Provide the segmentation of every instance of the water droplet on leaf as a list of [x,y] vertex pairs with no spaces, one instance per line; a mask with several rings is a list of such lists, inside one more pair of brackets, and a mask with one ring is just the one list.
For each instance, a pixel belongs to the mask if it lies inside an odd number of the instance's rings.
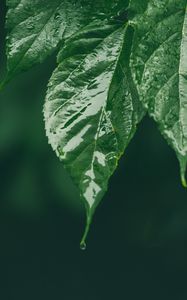
[[80,245],[80,249],[82,250],[86,250],[86,243],[85,242],[81,242]]

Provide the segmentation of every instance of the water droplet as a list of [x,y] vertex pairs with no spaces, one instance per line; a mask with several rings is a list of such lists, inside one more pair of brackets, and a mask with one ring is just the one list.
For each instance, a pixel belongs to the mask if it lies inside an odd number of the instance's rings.
[[80,243],[80,249],[84,251],[85,249],[86,251],[86,243],[84,241]]
[[28,30],[31,30],[35,28],[35,26],[33,22],[28,22],[26,26]]
[[57,12],[54,16],[54,19],[57,20],[60,18],[60,13]]

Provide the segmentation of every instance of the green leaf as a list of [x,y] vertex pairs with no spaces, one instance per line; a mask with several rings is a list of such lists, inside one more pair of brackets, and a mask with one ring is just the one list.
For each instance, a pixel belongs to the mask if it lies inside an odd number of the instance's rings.
[[186,0],[101,0],[55,0],[51,1],[43,0],[8,0],[7,27],[8,31],[7,44],[8,70],[5,82],[9,81],[16,74],[42,61],[56,49],[58,49],[57,67],[49,82],[44,111],[47,136],[50,143],[78,186],[87,211],[87,224],[81,246],[85,247],[85,240],[95,210],[107,189],[108,182],[116,167],[120,158],[134,134],[137,126],[147,110],[158,124],[161,132],[176,153],[180,163],[182,184],[187,187],[185,176],[187,161],[187,23]]
[[[148,111],[150,116],[158,123],[160,130],[163,135],[175,151],[179,160],[181,168],[181,176],[183,185],[186,186],[185,176],[187,160],[187,23],[186,0],[182,0],[178,1],[174,0],[150,0],[144,13],[136,16],[133,21],[135,30],[135,35],[133,43],[133,49],[131,55],[131,67],[134,81],[137,87],[140,99]],[[134,1],[134,7],[136,7],[136,1]]]
[[[51,1],[41,0],[27,0],[23,1],[11,0],[7,0],[8,9],[6,26],[8,31],[7,38],[7,65],[8,73],[5,82],[9,81],[13,76],[22,71],[27,70],[34,65],[43,62],[57,47],[60,41],[72,35],[82,26],[88,24],[88,22],[99,14],[101,17],[111,13],[111,8],[115,11],[120,9],[121,0],[117,5],[114,0],[110,1],[90,0],[55,0]],[[127,1],[122,1],[124,6]]]
[[136,90],[132,81],[132,76],[128,65],[128,61],[133,33],[131,28],[119,22],[110,24],[106,21],[95,21],[81,30],[68,41],[59,53],[58,60],[59,65],[50,79],[48,89],[44,111],[47,135],[51,145],[70,173],[75,183],[79,186],[81,197],[86,205],[87,217],[87,227],[81,244],[84,245],[85,240],[94,211],[107,189],[108,181],[116,168],[119,159],[127,146],[135,131],[137,123],[143,118],[144,111],[139,101]]
[[71,10],[72,1],[52,0],[54,1],[38,0],[32,1],[28,0],[22,1],[18,1],[8,0],[7,4],[9,8],[7,15],[7,26],[8,34],[7,39],[8,79],[23,70],[27,70],[33,65],[43,61],[47,56],[53,52],[64,35],[67,30],[68,34],[75,31],[79,25],[79,7],[75,7],[75,10]]

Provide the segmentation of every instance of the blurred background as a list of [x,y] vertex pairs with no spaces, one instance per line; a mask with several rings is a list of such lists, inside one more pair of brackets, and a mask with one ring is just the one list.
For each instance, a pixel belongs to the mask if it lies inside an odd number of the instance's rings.
[[[48,144],[45,134],[42,110],[47,82],[55,66],[55,54],[43,64],[17,77],[0,94],[0,300],[46,300],[50,299],[77,300],[97,300],[120,299],[135,300],[140,299],[163,300],[170,299],[183,300],[187,298],[187,191],[182,188],[180,183],[178,163],[174,153],[166,144],[152,120],[145,118],[119,165],[118,169],[110,181],[109,189],[97,211],[88,238],[86,251],[79,250],[79,243],[83,230],[85,218],[83,206],[79,199],[79,194],[68,175]],[[5,1],[1,0],[0,8],[1,12],[0,25],[1,33],[0,56],[1,76],[5,70],[5,34],[4,25],[6,8]]]

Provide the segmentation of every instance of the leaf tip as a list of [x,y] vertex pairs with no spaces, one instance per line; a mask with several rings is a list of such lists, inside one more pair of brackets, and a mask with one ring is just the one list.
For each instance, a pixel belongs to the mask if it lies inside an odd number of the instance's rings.
[[91,220],[90,221],[88,216],[87,219],[86,225],[83,236],[80,243],[80,249],[82,250],[86,250],[87,245],[86,244],[86,240],[89,232]]
[[185,177],[186,176],[182,174],[181,177],[182,186],[185,188],[187,188],[187,181]]
[[82,250],[86,250],[86,244],[84,240],[82,240],[80,244],[80,249]]
[[180,168],[181,180],[182,186],[185,188],[187,188],[187,181],[186,177],[187,163],[187,158],[180,158],[179,160],[180,164]]
[[80,245],[80,249],[82,250],[86,250],[87,247],[86,242],[87,237],[90,229],[90,227],[92,220],[93,212],[91,208],[86,207],[86,224],[82,239],[81,240]]

